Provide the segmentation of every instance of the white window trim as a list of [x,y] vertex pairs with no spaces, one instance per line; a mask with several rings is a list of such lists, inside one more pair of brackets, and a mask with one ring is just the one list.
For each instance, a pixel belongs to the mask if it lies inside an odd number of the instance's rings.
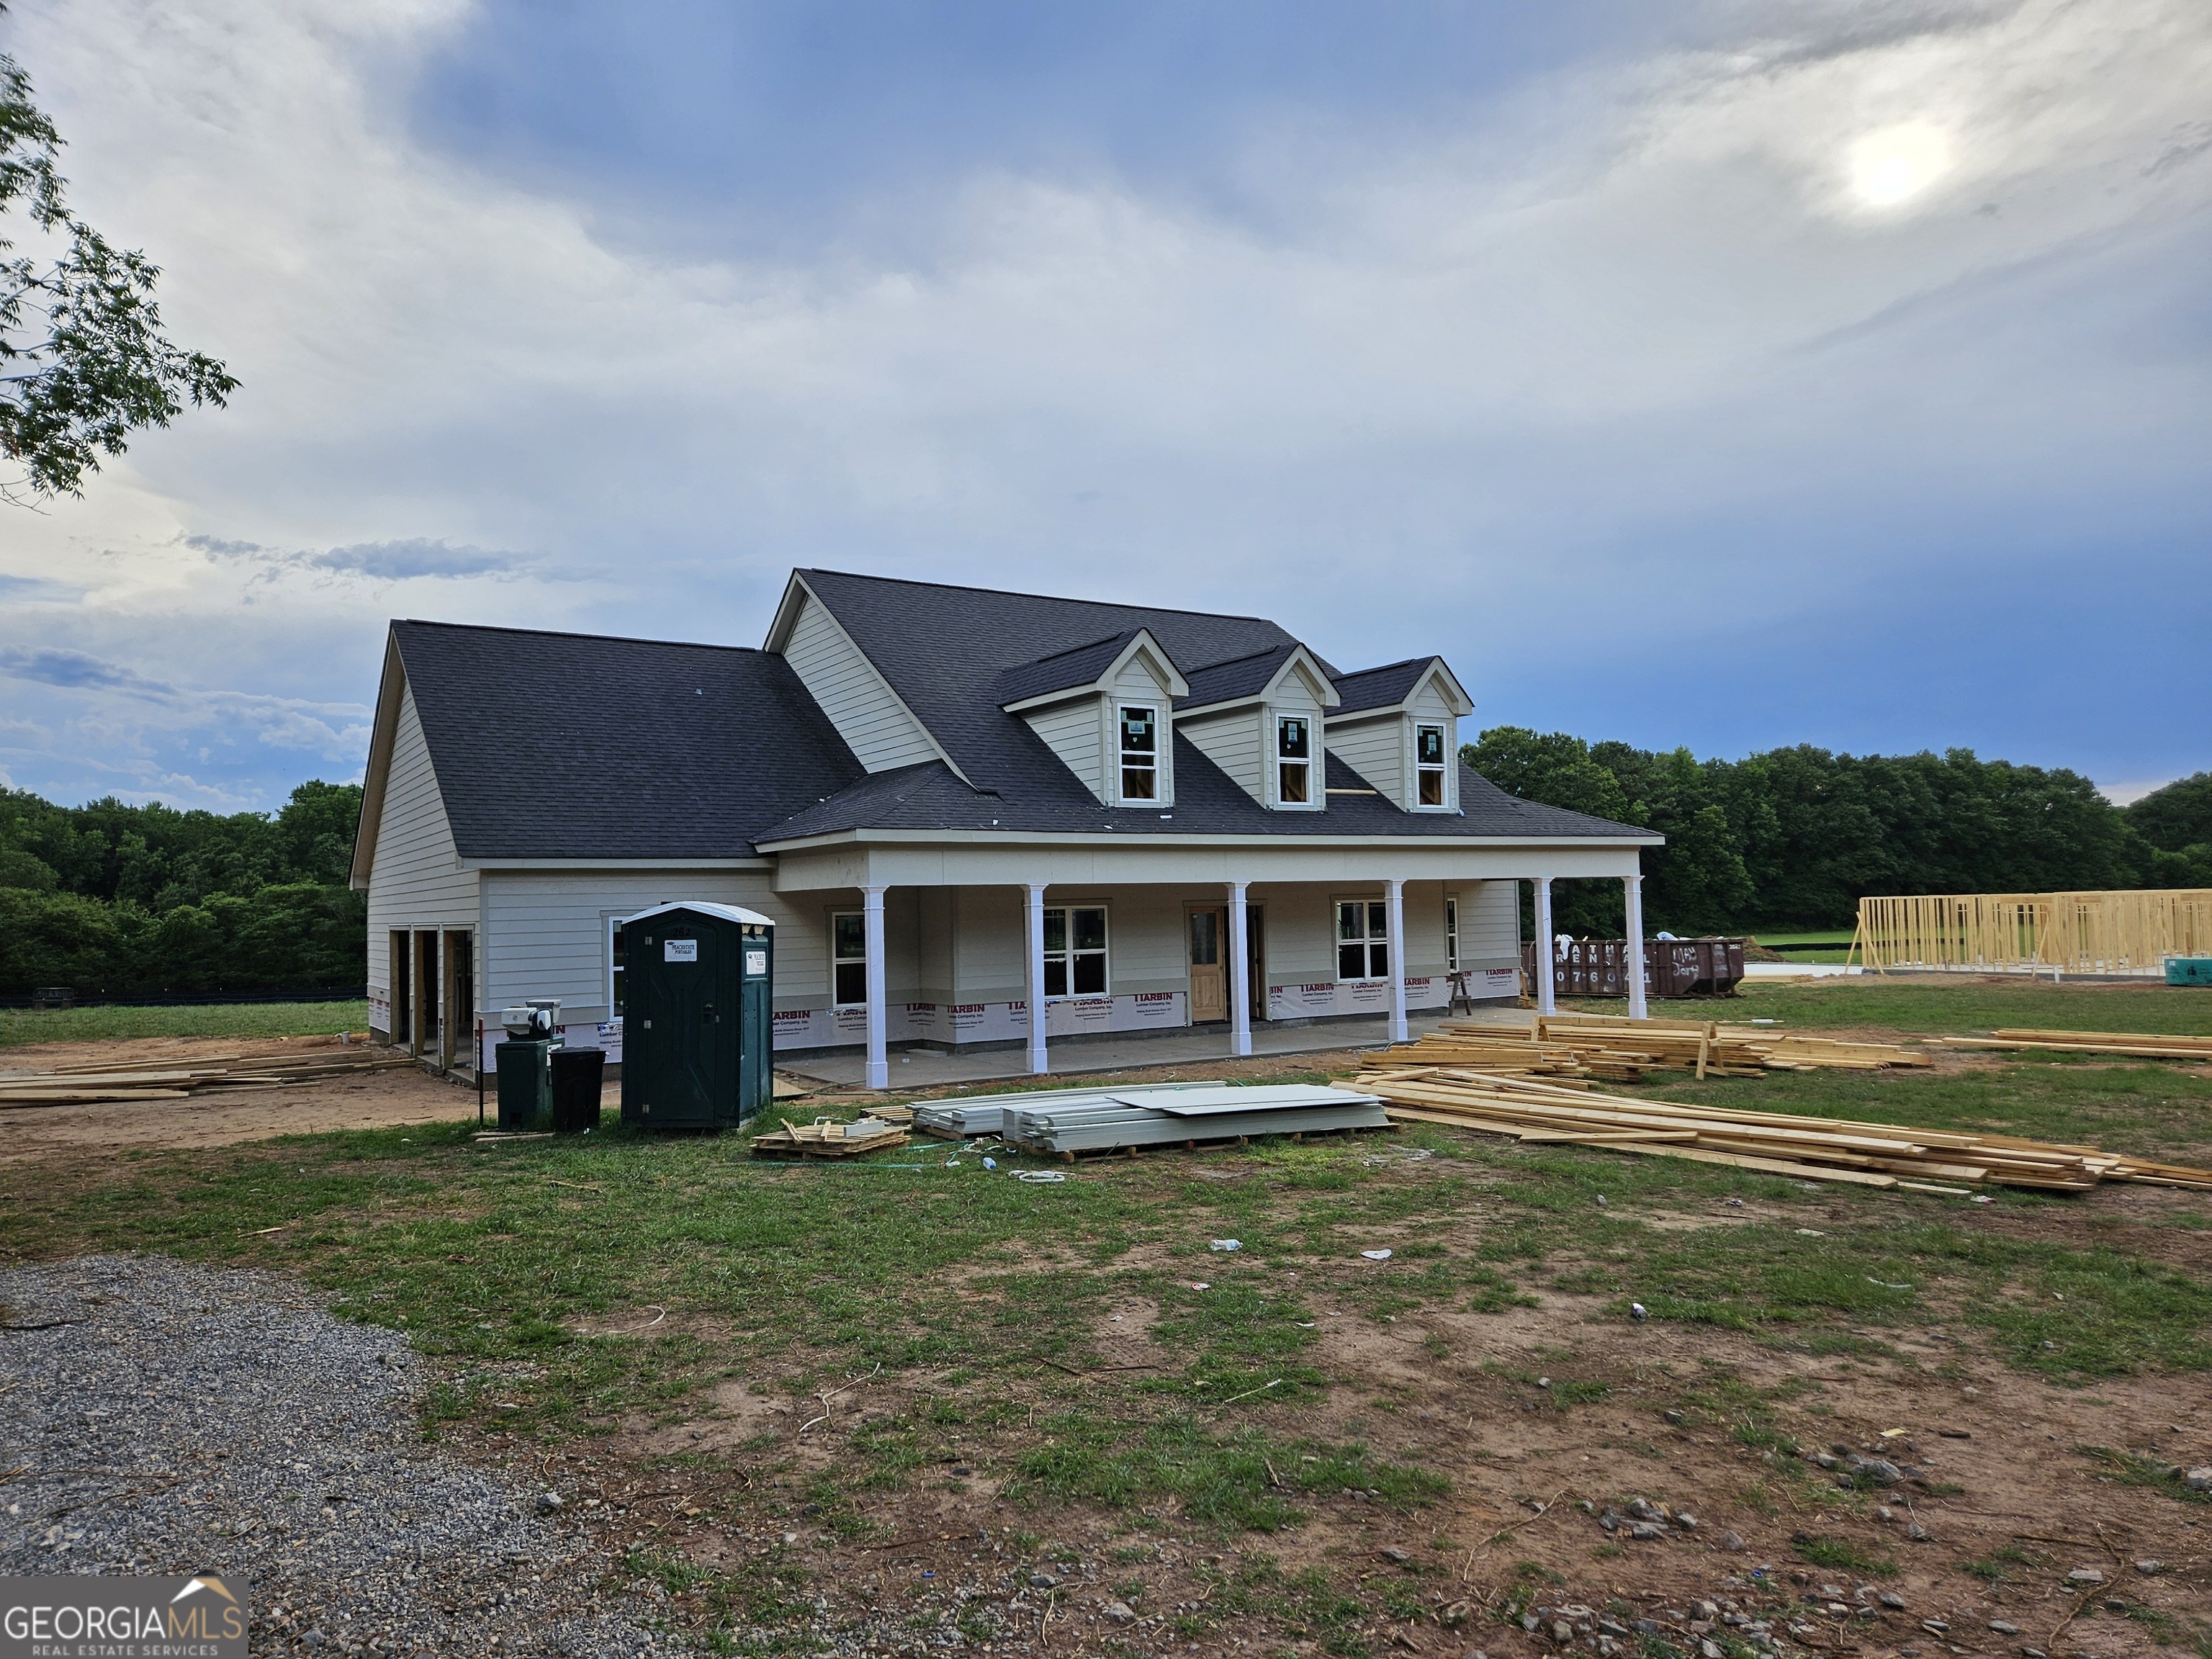
[[1460,969],[1459,897],[1455,892],[1444,895],[1444,923],[1446,965],[1447,972],[1457,972]]
[[[1102,902],[1072,902],[1043,906],[1047,916],[1058,910],[1065,915],[1079,909],[1100,911],[1105,921],[1105,946],[1100,952],[1104,963],[1104,988],[1098,992],[1078,992],[1072,989],[1058,994],[1046,994],[1043,1000],[1048,1003],[1113,995],[1113,927],[1110,904]],[[1072,942],[1072,931],[1063,920],[1063,938],[1070,942],[1060,955],[1067,963],[1069,985],[1073,986],[1075,951]],[[1053,958],[1053,953],[1046,951],[1044,960],[1048,963]]]
[[[1316,714],[1302,710],[1288,712],[1271,704],[1266,708],[1262,745],[1268,804],[1276,811],[1308,811],[1322,810],[1326,799],[1325,746],[1322,720]],[[1290,720],[1304,720],[1307,727],[1309,753],[1305,763],[1308,774],[1308,799],[1303,802],[1288,802],[1281,798],[1280,768],[1286,763],[1279,753],[1281,722]]]
[[[1107,758],[1110,769],[1111,798],[1116,805],[1141,808],[1158,806],[1168,810],[1173,806],[1172,774],[1169,759],[1172,742],[1170,699],[1112,699],[1107,700],[1111,711]],[[1155,793],[1151,797],[1127,796],[1123,791],[1123,713],[1128,709],[1149,709],[1152,718],[1155,747],[1152,752]]]
[[[840,1001],[837,997],[837,969],[841,963],[860,962],[864,967],[863,984],[866,981],[866,911],[860,909],[833,909],[828,913],[827,924],[828,937],[829,983],[828,989],[832,1011],[864,1008],[867,1006],[865,991],[861,999],[851,1002]],[[837,922],[842,917],[853,917],[862,924],[863,955],[857,957],[841,957],[837,952]]]
[[[1437,812],[1451,811],[1455,807],[1454,722],[1449,720],[1409,718],[1407,725],[1409,744],[1407,811]],[[1437,728],[1443,741],[1443,757],[1441,767],[1423,769],[1419,758],[1419,732],[1424,726]],[[1420,773],[1425,769],[1440,772],[1443,800],[1437,804],[1423,804],[1420,799]]]
[[[628,917],[619,913],[603,913],[603,925],[605,938],[605,990],[609,1021],[613,1022],[623,1018],[623,1002],[617,998],[615,985],[617,945]],[[626,963],[623,971],[626,979]]]
[[[1334,977],[1339,984],[1389,984],[1394,970],[1403,975],[1402,941],[1390,938],[1387,933],[1380,937],[1387,947],[1392,964],[1380,975],[1369,973],[1346,978],[1341,972],[1340,947],[1346,943],[1339,932],[1339,907],[1352,903],[1385,906],[1385,928],[1388,925],[1387,899],[1382,894],[1333,894],[1330,902],[1330,943]],[[1360,942],[1364,947],[1375,942],[1376,936],[1364,933]],[[1371,956],[1363,951],[1363,959],[1371,967]],[[1363,912],[1363,927],[1370,912]]]

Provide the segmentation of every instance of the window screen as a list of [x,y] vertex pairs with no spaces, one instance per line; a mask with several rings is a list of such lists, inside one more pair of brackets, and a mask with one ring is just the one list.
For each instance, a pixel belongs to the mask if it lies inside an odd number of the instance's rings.
[[1278,720],[1278,800],[1281,805],[1305,805],[1311,801],[1310,722],[1304,718],[1280,716]]
[[1417,799],[1421,805],[1439,806],[1446,805],[1445,748],[1445,731],[1443,726],[1425,724],[1416,726]]
[[1158,799],[1157,749],[1158,740],[1156,709],[1144,706],[1123,706],[1120,710],[1121,795],[1123,799],[1142,801]]
[[1107,994],[1108,987],[1107,914],[1103,908],[1048,908],[1043,912],[1045,994],[1048,997]]
[[1344,901],[1337,904],[1338,973],[1340,980],[1387,979],[1390,970],[1386,904],[1377,901]]
[[832,917],[833,1000],[838,1007],[866,1005],[867,992],[867,973],[865,917],[862,913],[840,913]]

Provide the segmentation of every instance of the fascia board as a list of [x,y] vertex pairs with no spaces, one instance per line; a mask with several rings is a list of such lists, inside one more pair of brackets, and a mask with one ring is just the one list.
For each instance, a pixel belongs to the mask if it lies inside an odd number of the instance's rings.
[[529,872],[773,869],[774,860],[764,857],[636,859],[607,858],[560,859],[519,857],[512,858],[464,858],[456,861],[460,869],[489,872]]
[[1220,847],[1313,848],[1389,847],[1412,850],[1422,848],[1520,847],[1552,849],[1590,848],[1613,850],[1664,845],[1664,836],[1649,834],[1622,836],[1420,836],[1131,835],[1092,832],[1027,833],[981,830],[873,830],[842,831],[781,842],[758,843],[764,853],[779,854],[842,845],[981,844],[1006,846]]
[[355,891],[368,890],[396,736],[397,720],[406,684],[404,663],[398,647],[395,627],[388,626],[386,652],[381,673],[370,750],[365,771],[363,799],[349,872],[349,887]]
[[764,650],[781,654],[787,644],[803,603],[810,599],[821,603],[795,569],[790,576],[763,647]]
[[1302,643],[1295,648],[1268,683],[1262,694],[1263,700],[1271,700],[1287,678],[1301,667],[1305,670],[1310,689],[1318,688],[1318,699],[1325,710],[1340,705],[1342,700],[1331,678],[1322,668],[1318,660]]

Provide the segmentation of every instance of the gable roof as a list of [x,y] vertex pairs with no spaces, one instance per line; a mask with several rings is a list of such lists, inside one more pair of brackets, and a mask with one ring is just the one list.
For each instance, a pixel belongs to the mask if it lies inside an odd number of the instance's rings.
[[1011,714],[1026,704],[1039,704],[1060,694],[1103,687],[1103,683],[1115,676],[1125,661],[1149,655],[1165,673],[1165,684],[1170,697],[1188,688],[1180,670],[1148,629],[1138,626],[1093,643],[1015,666],[1000,676],[998,682],[1000,706]]
[[1337,694],[1328,667],[1310,648],[1296,641],[1212,666],[1188,676],[1191,694],[1176,701],[1176,711],[1209,708],[1262,696],[1277,682],[1292,659],[1302,657],[1321,684],[1323,705],[1334,708]]
[[1336,677],[1335,682],[1343,702],[1332,714],[1336,717],[1396,707],[1406,702],[1428,672],[1434,672],[1443,674],[1451,695],[1473,705],[1441,657],[1431,654]]
[[1009,672],[1060,653],[1097,646],[1146,629],[1185,677],[1210,665],[1297,642],[1270,620],[1052,598],[808,569],[797,572],[962,771],[978,788],[1013,794],[1044,787],[1047,769],[1082,789],[1021,720],[1002,713],[1000,682]]
[[[392,645],[413,696],[457,848],[463,859],[721,859],[754,856],[757,833],[847,787],[866,774],[782,657],[756,649],[401,620],[391,625]],[[390,744],[382,709],[396,697],[380,698],[375,750]]]

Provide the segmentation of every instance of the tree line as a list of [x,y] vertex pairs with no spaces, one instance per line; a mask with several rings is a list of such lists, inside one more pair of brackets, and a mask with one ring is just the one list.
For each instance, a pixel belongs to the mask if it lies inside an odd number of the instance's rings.
[[275,991],[360,990],[366,980],[366,898],[347,886],[362,787],[314,781],[299,786],[279,812],[224,814],[101,799],[80,807],[61,807],[26,791],[0,790],[0,995],[21,996],[40,987],[67,987],[85,997],[196,996]]
[[[1971,750],[1854,757],[1803,744],[1729,761],[1697,759],[1686,747],[1660,753],[1624,744],[1500,726],[1462,749],[1464,762],[1511,794],[1659,831],[1668,844],[1644,853],[1645,927],[1687,934],[1849,927],[1863,895],[2212,886],[2212,772],[2181,780],[2122,809],[2078,773],[1978,759]],[[1562,932],[1618,938],[1626,926],[1618,881],[1574,881],[1554,884],[1554,922]]]

